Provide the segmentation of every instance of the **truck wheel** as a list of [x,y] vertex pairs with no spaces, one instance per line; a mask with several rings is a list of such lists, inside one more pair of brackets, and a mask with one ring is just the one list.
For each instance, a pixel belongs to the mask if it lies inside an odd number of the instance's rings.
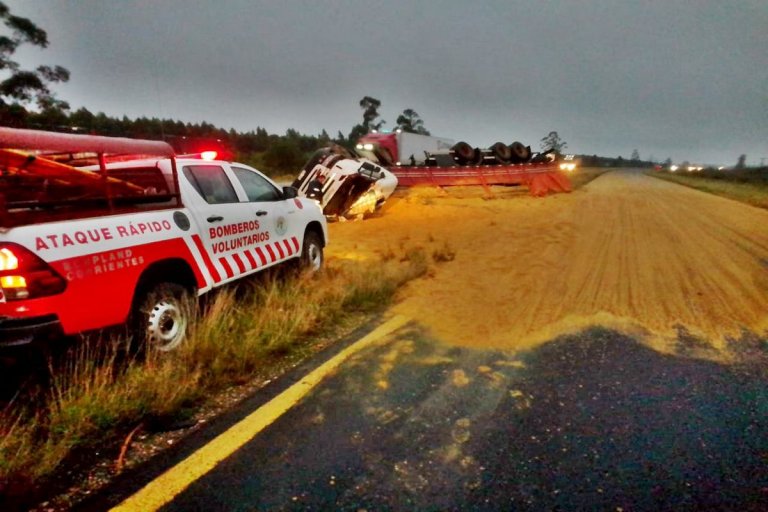
[[462,141],[455,144],[450,150],[456,162],[462,165],[471,164],[476,158],[475,149],[467,143]]
[[323,254],[323,247],[319,236],[315,231],[310,231],[305,234],[300,262],[301,269],[313,272],[319,271],[322,267],[324,259]]
[[132,326],[134,335],[142,348],[166,352],[176,349],[184,340],[194,311],[192,294],[188,289],[176,283],[164,282],[147,288],[138,298],[132,315],[133,319]]
[[522,163],[527,161],[530,157],[530,152],[528,148],[521,143],[516,141],[509,145],[509,147],[511,154],[511,161],[515,163]]
[[502,164],[509,163],[512,156],[512,150],[508,146],[501,142],[496,142],[489,148],[498,163]]

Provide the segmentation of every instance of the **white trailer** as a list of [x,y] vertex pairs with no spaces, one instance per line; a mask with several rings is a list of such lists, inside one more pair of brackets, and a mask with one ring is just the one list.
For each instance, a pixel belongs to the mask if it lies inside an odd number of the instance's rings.
[[373,161],[377,161],[389,166],[398,165],[424,165],[428,155],[446,153],[454,146],[454,141],[446,138],[398,131],[389,133],[371,133],[362,137],[356,146],[356,150],[360,155]]

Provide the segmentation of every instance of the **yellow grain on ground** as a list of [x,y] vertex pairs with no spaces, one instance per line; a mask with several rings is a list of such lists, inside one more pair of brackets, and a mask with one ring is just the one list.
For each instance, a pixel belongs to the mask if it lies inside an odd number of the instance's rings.
[[455,254],[454,260],[437,265],[429,277],[409,284],[395,310],[420,322],[445,342],[467,346],[512,349],[528,348],[563,334],[597,324],[641,336],[663,351],[680,326],[721,349],[726,337],[738,337],[744,328],[762,334],[768,327],[768,211],[697,191],[631,171],[607,173],[579,191],[536,199],[514,189],[494,188],[494,198],[485,198],[482,189],[413,189],[399,193],[381,216],[361,222],[333,224],[328,256],[361,259],[401,256],[404,249],[421,246],[429,254],[447,245]]

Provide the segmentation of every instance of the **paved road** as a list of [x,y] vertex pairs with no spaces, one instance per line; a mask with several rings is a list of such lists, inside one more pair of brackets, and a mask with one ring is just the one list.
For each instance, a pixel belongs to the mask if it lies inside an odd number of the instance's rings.
[[753,351],[763,350],[760,363],[733,366],[659,353],[619,333],[599,328],[561,339],[524,354],[449,347],[427,336],[419,326],[410,323],[385,343],[368,348],[352,358],[302,402],[188,488],[161,510],[555,510],[757,510],[768,503],[768,436],[768,383],[765,377],[766,350],[755,340]]
[[[571,308],[598,325],[611,304],[637,318],[608,327],[579,327],[574,332],[514,345],[494,336],[490,342],[457,343],[434,323],[440,318],[416,315],[389,335],[370,341],[323,378],[301,384],[310,392],[255,435],[200,477],[182,485],[176,497],[171,485],[161,489],[172,499],[163,510],[768,510],[768,341],[758,328],[768,315],[767,297],[764,212],[629,173],[603,177],[585,192],[559,200],[558,213],[582,211],[569,225],[538,237],[546,242],[544,270],[564,247],[593,247],[592,265],[576,251],[556,291],[569,300],[552,308],[554,322]],[[437,292],[433,305],[447,315],[454,304],[440,304],[440,293],[460,295],[469,282],[451,262],[433,275],[434,282],[419,287]],[[163,469],[157,461],[85,506],[96,509],[116,504],[140,488]],[[712,301],[722,310],[734,292],[754,316],[733,323],[745,328],[734,337],[707,315]],[[507,327],[505,316],[524,318],[513,302],[504,302],[490,314],[497,326]],[[663,254],[670,260],[662,280],[636,265],[649,264],[652,254]],[[415,292],[396,309],[401,313],[421,312],[423,293]],[[532,331],[528,322],[518,336],[551,331],[540,325]],[[534,300],[545,308],[551,298],[534,290]],[[492,214],[515,214],[496,202]],[[185,457],[183,449],[167,460],[171,465]],[[506,282],[508,269],[500,267],[497,280]],[[667,305],[652,305],[654,295],[667,299]],[[619,329],[626,324],[647,326],[645,330]],[[660,346],[654,339],[672,329]],[[491,291],[487,275],[478,285]],[[204,442],[192,439],[189,453]],[[463,325],[474,325],[478,318],[466,317]],[[581,290],[568,289],[569,283],[582,283]],[[696,254],[708,264],[699,267]],[[656,316],[643,320],[644,311]],[[669,247],[680,247],[679,257]]]

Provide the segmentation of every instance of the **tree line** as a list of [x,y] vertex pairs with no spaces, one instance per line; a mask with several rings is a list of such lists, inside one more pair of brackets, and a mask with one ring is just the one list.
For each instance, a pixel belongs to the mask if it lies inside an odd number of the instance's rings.
[[[295,173],[304,163],[310,152],[333,143],[351,148],[361,136],[386,124],[377,113],[382,102],[366,95],[359,103],[363,113],[363,123],[354,125],[347,136],[340,132],[333,139],[324,129],[319,135],[306,135],[289,128],[284,135],[270,134],[263,128],[242,132],[232,129],[226,130],[207,122],[187,123],[178,120],[141,117],[134,119],[113,117],[101,112],[95,114],[83,107],[72,112],[68,103],[57,98],[50,89],[53,84],[67,82],[70,75],[68,70],[60,66],[41,65],[34,69],[24,69],[14,57],[16,51],[22,44],[45,48],[49,45],[46,32],[29,19],[14,15],[4,3],[0,0],[0,20],[4,26],[0,39],[0,120],[2,126],[168,141],[176,143],[193,139],[214,142],[234,159],[254,166],[270,174]],[[409,132],[429,134],[418,114],[412,109],[405,109],[397,119],[397,128]]]
[[[224,129],[207,122],[187,123],[178,120],[141,117],[135,119],[112,117],[100,112],[95,114],[83,107],[72,112],[68,103],[55,97],[51,90],[51,85],[69,81],[69,71],[61,66],[42,65],[33,70],[25,69],[13,58],[20,45],[28,44],[42,48],[48,47],[47,33],[29,19],[13,15],[5,4],[0,1],[0,19],[5,27],[6,34],[0,34],[0,73],[7,75],[0,82],[0,125],[14,127],[159,140],[177,141],[186,138],[212,140],[227,148],[234,159],[254,166],[270,174],[295,173],[304,163],[310,153],[319,148],[335,143],[352,149],[360,137],[372,131],[382,130],[386,124],[379,113],[382,101],[366,95],[358,102],[362,112],[362,122],[354,125],[346,136],[340,131],[333,138],[324,129],[319,135],[306,135],[289,128],[284,135],[271,134],[261,127],[245,132]],[[635,149],[629,159],[579,155],[584,166],[653,166],[654,159],[641,160]],[[424,122],[414,108],[405,108],[397,118],[393,130],[429,135]],[[555,130],[540,140],[541,150],[562,154],[567,146]],[[743,167],[745,158],[742,154],[736,167]]]

